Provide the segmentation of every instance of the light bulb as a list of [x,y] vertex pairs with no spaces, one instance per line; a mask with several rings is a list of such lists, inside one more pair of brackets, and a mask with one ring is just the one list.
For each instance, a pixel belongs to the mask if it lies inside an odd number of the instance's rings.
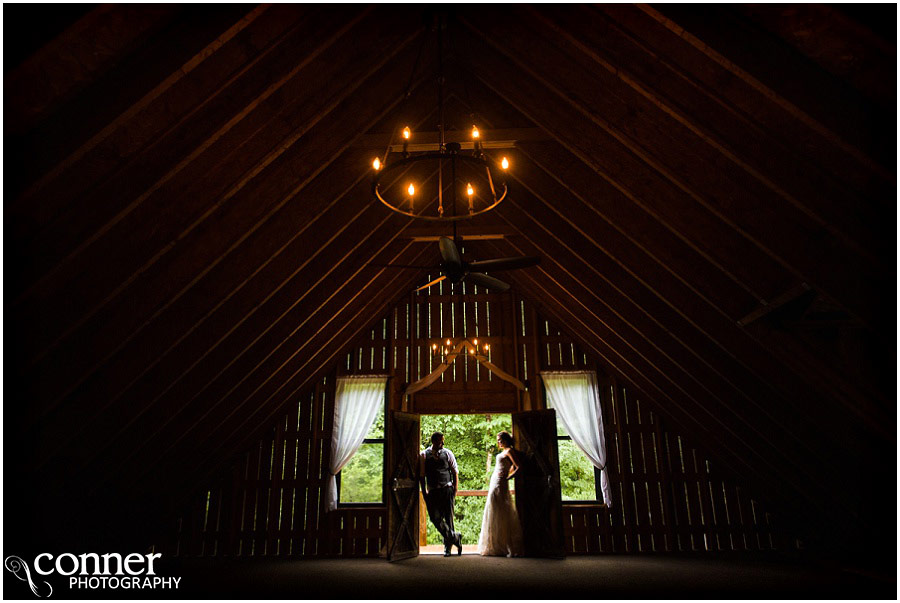
[[413,196],[415,193],[415,188],[413,184],[411,182],[408,187],[407,191],[410,196]]
[[505,157],[503,157],[501,162],[501,166],[504,170],[508,169],[509,165],[509,160]]
[[467,183],[467,195],[471,197],[474,193],[474,189],[470,183]]
[[411,135],[411,131],[410,131],[409,127],[404,127],[403,132],[402,130],[402,135],[404,139],[409,140]]
[[473,346],[474,344],[477,348],[478,342],[478,340],[476,339],[473,340]]
[[373,167],[376,171],[380,170],[382,166],[381,161],[376,157],[373,161],[372,163]]
[[490,347],[490,345],[489,344],[485,344],[484,349],[485,351],[489,351]]
[[433,344],[432,347],[433,351],[436,351],[438,346],[436,345],[438,344]]
[[473,139],[477,139],[480,137],[480,133],[477,127],[473,125],[472,133],[472,137]]
[[470,354],[474,354],[475,350],[473,348],[469,348],[469,352]]
[[446,340],[446,345],[449,346],[451,345],[451,340],[449,339]]

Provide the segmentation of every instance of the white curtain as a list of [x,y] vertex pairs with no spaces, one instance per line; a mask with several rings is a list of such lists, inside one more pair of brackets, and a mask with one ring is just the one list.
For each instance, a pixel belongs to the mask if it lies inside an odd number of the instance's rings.
[[327,502],[326,511],[336,510],[338,500],[336,476],[355,454],[365,438],[378,413],[384,406],[387,376],[349,376],[336,379],[336,385],[333,434],[331,445],[331,461],[329,469],[330,473],[326,486]]
[[541,372],[548,398],[548,406],[555,409],[566,431],[578,447],[601,472],[601,490],[605,504],[610,507],[612,506],[608,476],[606,469],[607,456],[600,402],[595,373],[587,371],[571,372],[548,372]]

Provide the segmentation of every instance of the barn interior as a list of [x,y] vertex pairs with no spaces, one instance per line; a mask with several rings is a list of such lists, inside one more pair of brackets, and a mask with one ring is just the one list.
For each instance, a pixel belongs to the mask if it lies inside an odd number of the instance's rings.
[[[197,596],[219,596],[223,577],[246,571],[246,595],[265,572],[334,572],[381,563],[392,545],[390,470],[385,464],[383,501],[326,508],[337,382],[346,376],[385,375],[388,432],[392,415],[527,413],[548,408],[541,371],[589,371],[597,377],[612,499],[562,503],[558,519],[561,553],[585,572],[635,563],[687,563],[701,574],[717,559],[758,564],[762,575],[806,563],[826,574],[862,575],[872,596],[896,597],[896,6],[892,5],[199,5],[8,5],[4,5],[4,453],[4,544],[8,552],[154,551],[207,577]],[[413,150],[454,140],[473,152],[472,127],[477,125],[487,161],[509,160],[507,196],[492,211],[457,221],[413,219],[390,210],[373,196],[373,158],[402,155],[402,127],[410,127]],[[448,280],[417,291],[441,274],[439,237],[455,236],[464,261],[536,255],[540,264],[493,274],[511,286],[506,292]],[[491,360],[512,382],[462,357],[444,378],[408,396],[405,390],[435,369],[435,341],[474,336],[491,345]],[[403,198],[410,177],[423,193],[414,213],[436,215],[435,172],[407,170],[382,181],[386,197]],[[650,593],[633,574],[614,591],[621,599]],[[751,582],[737,580],[715,592],[741,596]],[[416,560],[389,564],[390,585]],[[692,595],[690,581],[676,581],[674,594]]]

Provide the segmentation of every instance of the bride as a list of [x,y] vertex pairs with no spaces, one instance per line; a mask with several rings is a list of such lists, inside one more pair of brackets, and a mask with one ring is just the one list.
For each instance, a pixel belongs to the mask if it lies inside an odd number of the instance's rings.
[[513,438],[507,431],[501,431],[497,437],[498,445],[502,451],[496,458],[494,470],[492,474],[483,516],[482,526],[478,544],[479,554],[485,556],[522,556],[524,551],[522,533],[515,508],[509,492],[508,481],[519,469],[517,453],[513,446]]

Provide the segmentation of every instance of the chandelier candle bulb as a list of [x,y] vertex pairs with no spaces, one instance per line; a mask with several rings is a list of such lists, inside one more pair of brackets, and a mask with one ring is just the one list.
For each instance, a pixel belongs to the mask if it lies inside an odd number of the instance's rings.
[[403,138],[408,141],[410,139],[411,133],[409,127],[404,127],[402,134]]
[[379,158],[375,158],[372,163],[373,167],[376,171],[381,169],[382,165],[380,160]]
[[408,194],[412,197],[415,193],[415,188],[413,184],[411,183],[410,183],[407,190]]
[[509,160],[505,157],[503,157],[501,162],[501,166],[504,170],[508,169],[509,165]]

